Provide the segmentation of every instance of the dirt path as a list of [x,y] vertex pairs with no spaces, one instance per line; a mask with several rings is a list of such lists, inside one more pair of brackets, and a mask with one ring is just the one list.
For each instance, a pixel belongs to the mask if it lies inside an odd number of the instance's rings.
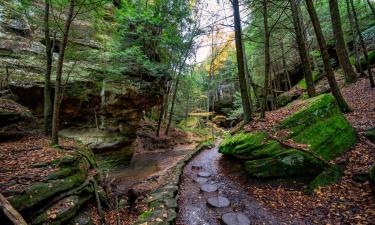
[[[216,147],[204,151],[199,154],[185,167],[180,187],[179,202],[180,209],[177,224],[186,225],[217,225],[221,224],[221,216],[226,213],[234,212],[238,212],[247,216],[252,224],[281,224],[279,220],[259,205],[251,195],[249,195],[245,188],[234,181],[240,176],[237,165],[228,165],[227,160],[223,160]],[[230,199],[230,207],[218,208],[212,207],[207,205],[207,199],[219,195]],[[200,190],[204,183],[218,186],[218,191],[207,193]],[[199,172],[208,172],[210,176],[207,182],[200,178],[197,180]],[[223,176],[224,170],[226,174]]]

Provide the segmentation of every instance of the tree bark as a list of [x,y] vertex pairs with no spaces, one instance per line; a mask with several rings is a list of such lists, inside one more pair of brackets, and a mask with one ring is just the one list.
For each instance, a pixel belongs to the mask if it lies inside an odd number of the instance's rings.
[[349,0],[346,0],[346,5],[347,13],[350,25],[352,36],[353,46],[354,50],[355,62],[355,66],[357,71],[360,75],[360,76],[364,77],[365,75],[363,71],[362,67],[360,63],[360,59],[359,48],[357,40],[357,32],[356,32],[354,20],[352,10],[351,12],[351,8]]
[[330,63],[330,59],[326,43],[320,24],[317,14],[314,7],[313,2],[312,0],[305,0],[307,8],[307,10],[310,16],[314,29],[323,60],[324,68],[332,94],[335,97],[338,104],[342,112],[349,112],[352,110],[351,109],[343,97],[335,79],[334,72]]
[[177,76],[176,83],[174,89],[171,105],[169,116],[169,118],[167,126],[165,131],[165,135],[168,135],[170,127],[172,122],[172,118],[174,113],[174,107],[177,95],[178,87],[179,84],[181,71],[179,71]]
[[166,98],[164,94],[163,99],[163,101],[161,107],[160,105],[159,115],[157,128],[156,135],[158,138],[160,134],[160,130],[163,118],[165,106],[164,106]]
[[367,0],[367,2],[371,10],[374,17],[375,19],[375,9],[373,5],[370,0]]
[[353,14],[355,25],[359,39],[363,52],[366,62],[368,74],[369,80],[372,89],[373,87],[374,89],[375,85],[372,73],[372,69],[371,67],[367,49],[362,33],[360,29],[357,13],[354,6],[353,0],[350,0],[350,2]]
[[264,40],[265,38],[264,47],[265,57],[264,61],[265,65],[265,76],[263,92],[263,97],[262,101],[261,108],[260,118],[265,118],[265,112],[267,107],[268,95],[269,91],[267,90],[269,89],[270,67],[270,38],[268,20],[268,0],[263,0],[262,2],[263,12],[264,32]]
[[59,55],[57,65],[56,79],[55,86],[55,92],[53,109],[52,128],[52,144],[58,144],[59,121],[60,108],[61,84],[62,77],[63,71],[63,67],[66,45],[67,47],[69,34],[71,24],[73,20],[75,4],[75,0],[70,0],[69,6],[69,10],[65,23],[63,36],[59,51]]
[[53,54],[52,49],[52,44],[50,36],[49,20],[50,6],[50,0],[45,0],[44,24],[45,41],[46,49],[46,68],[44,80],[44,131],[45,135],[50,135],[51,129],[52,104],[51,101],[51,82],[52,62],[52,58]]
[[5,197],[0,193],[0,209],[14,225],[27,225],[27,224],[21,214],[13,208],[13,207]]
[[251,120],[251,109],[250,102],[247,85],[245,71],[244,58],[244,54],[242,36],[242,31],[238,0],[232,0],[234,18],[235,34],[236,52],[237,58],[238,72],[240,89],[243,108],[244,118],[244,122],[245,124],[250,122]]
[[336,42],[336,50],[339,61],[340,64],[344,72],[345,78],[346,83],[352,83],[356,81],[357,77],[356,73],[354,72],[353,68],[350,63],[346,47],[346,43],[344,39],[344,35],[343,33],[341,20],[339,8],[337,0],[329,0],[330,11],[332,27],[333,32]]
[[298,46],[298,50],[302,64],[303,71],[307,88],[308,96],[313,98],[316,94],[316,92],[312,75],[312,68],[310,63],[309,56],[307,49],[306,41],[305,36],[303,32],[304,27],[302,19],[298,9],[299,5],[300,4],[295,1],[297,0],[289,0],[289,1],[291,5],[294,28],[296,33],[296,38]]
[[291,84],[288,71],[287,70],[285,54],[284,46],[284,42],[282,40],[281,44],[282,58],[282,59],[284,75],[286,91],[290,90],[291,88]]

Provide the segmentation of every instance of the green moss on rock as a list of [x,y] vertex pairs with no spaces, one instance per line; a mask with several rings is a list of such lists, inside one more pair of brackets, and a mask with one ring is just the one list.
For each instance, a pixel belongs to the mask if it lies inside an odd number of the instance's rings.
[[333,184],[337,182],[341,179],[343,172],[342,168],[341,168],[337,166],[333,166],[326,169],[316,177],[315,178],[308,186],[308,191],[311,191],[320,186],[324,186]]
[[47,223],[51,225],[57,225],[64,224],[75,216],[86,202],[91,199],[93,191],[94,191],[91,185],[89,185],[81,191],[79,195],[72,195],[65,198],[54,204],[45,211],[36,217],[32,220],[32,224],[43,224]]
[[[329,94],[325,94],[309,99],[303,102],[303,106],[300,110],[283,120],[278,126],[274,127],[273,131],[288,130],[289,134],[280,141],[270,138],[266,132],[243,133],[227,137],[222,142],[219,147],[219,152],[228,156],[233,156],[244,161],[244,168],[250,175],[258,177],[278,177],[294,175],[311,176],[320,174],[310,186],[314,188],[319,185],[322,185],[337,181],[340,176],[338,170],[334,170],[323,160],[331,160],[347,151],[357,140],[356,133],[354,129],[342,114],[333,96]],[[281,142],[291,139],[297,144],[303,144],[308,146],[310,150],[295,149]]]
[[11,204],[19,211],[29,213],[33,209],[35,209],[46,202],[54,196],[58,194],[62,193],[71,189],[78,186],[83,183],[85,179],[87,174],[87,170],[83,168],[80,168],[79,172],[72,176],[63,179],[53,180],[46,183],[37,183],[29,187],[25,192],[20,195],[16,195],[10,199]]
[[311,150],[326,160],[332,159],[342,154],[352,146],[357,141],[356,133],[354,129],[342,114],[333,96],[329,94],[324,94],[314,98],[306,100],[307,105],[299,111],[295,113],[283,121],[281,123],[280,129],[288,129],[293,132],[286,138],[291,138],[296,142],[309,145]]

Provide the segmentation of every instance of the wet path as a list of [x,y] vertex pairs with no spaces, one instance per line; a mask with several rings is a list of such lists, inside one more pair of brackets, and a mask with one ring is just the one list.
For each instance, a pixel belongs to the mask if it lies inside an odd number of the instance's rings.
[[151,190],[160,185],[161,180],[168,170],[178,163],[184,156],[190,152],[195,148],[196,144],[191,144],[187,145],[176,146],[173,150],[162,151],[144,152],[134,155],[131,161],[130,165],[124,167],[110,174],[111,178],[116,180],[116,184],[114,188],[115,192],[120,194],[127,193],[127,191],[137,185],[141,185],[145,184],[145,191]]
[[[217,152],[217,147],[211,149],[205,150],[199,154],[191,161],[187,165],[184,170],[180,187],[179,205],[180,209],[177,224],[186,225],[217,225],[222,224],[221,218],[223,214],[234,212],[242,213],[248,217],[251,224],[278,224],[282,223],[270,213],[261,207],[250,194],[246,191],[244,187],[234,181],[242,176],[238,174],[240,166],[233,163],[228,164],[228,160],[222,159],[221,154]],[[207,198],[221,196],[228,198],[231,204],[228,207],[216,208],[207,205]],[[213,192],[205,192],[200,189],[206,184],[212,184],[218,187],[218,190]],[[200,172],[208,172],[210,176],[206,178],[198,176]],[[222,174],[225,170],[225,175]]]

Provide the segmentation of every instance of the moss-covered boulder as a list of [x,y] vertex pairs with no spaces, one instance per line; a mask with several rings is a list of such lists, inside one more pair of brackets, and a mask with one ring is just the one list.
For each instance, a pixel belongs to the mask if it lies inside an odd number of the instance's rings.
[[[265,132],[243,133],[225,138],[219,147],[219,152],[228,156],[232,156],[244,161],[244,168],[250,175],[258,177],[274,177],[294,175],[310,176],[317,175],[329,167],[327,161],[333,159],[342,154],[352,146],[356,141],[356,134],[354,129],[345,118],[340,111],[334,98],[328,94],[324,94],[306,101],[301,105],[305,105],[299,111],[286,118],[269,133]],[[282,131],[287,135],[275,138],[274,132]]]
[[[38,165],[36,166],[54,168],[56,169],[46,177],[44,182],[35,183],[28,187],[22,192],[13,196],[9,199],[14,208],[21,213],[30,224],[54,224],[56,225],[65,224],[72,219],[89,200],[92,199],[94,191],[93,179],[89,174],[89,170],[96,166],[93,154],[87,149],[80,149],[74,154],[66,156],[63,158],[57,159],[45,165]],[[0,212],[0,221],[2,216]]]

